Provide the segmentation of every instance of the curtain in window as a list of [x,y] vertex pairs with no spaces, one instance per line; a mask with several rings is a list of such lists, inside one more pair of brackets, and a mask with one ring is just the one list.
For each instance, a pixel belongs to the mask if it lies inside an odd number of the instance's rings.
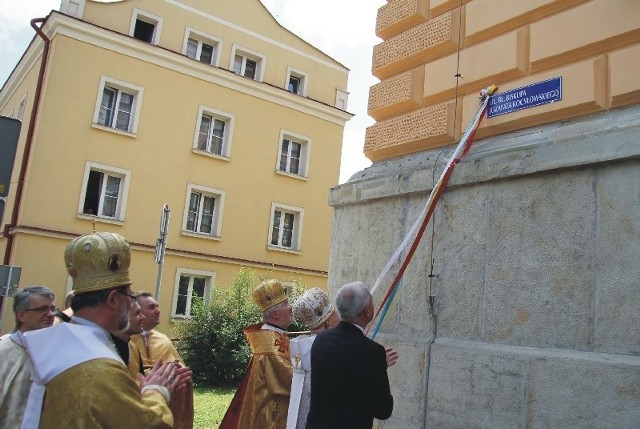
[[224,136],[225,122],[217,119],[214,119],[214,126],[212,131],[211,142],[211,152],[220,155],[222,154],[223,140]]
[[103,94],[100,109],[98,117],[98,124],[106,126],[111,126],[117,93],[115,89],[108,87],[104,87]]
[[200,62],[208,64],[212,64],[213,55],[214,47],[208,44],[202,43],[202,47],[200,57]]
[[120,130],[129,131],[129,127],[134,97],[133,95],[122,92],[120,96],[120,101],[118,107],[117,119],[116,121],[115,128]]
[[198,150],[207,151],[207,144],[211,127],[212,117],[207,115],[203,114],[201,118],[199,133],[197,146]]
[[240,55],[235,55],[234,60],[234,64],[233,69],[234,73],[239,74],[241,74],[243,62],[243,57]]
[[285,213],[283,225],[282,242],[282,247],[292,247],[292,238],[294,223],[294,214],[290,213]]
[[196,232],[196,226],[199,208],[200,204],[200,200],[201,194],[192,191],[190,198],[189,206],[187,216],[186,230]]
[[292,141],[291,146],[290,163],[289,172],[293,174],[299,174],[299,169],[301,150],[301,144]]
[[187,43],[186,56],[192,59],[196,59],[198,45],[198,41],[192,38],[189,38]]
[[107,180],[105,186],[103,201],[102,215],[108,217],[116,217],[117,204],[118,200],[121,179],[119,177],[111,176],[106,176]]
[[280,225],[281,211],[275,209],[274,214],[274,220],[272,228],[271,240],[271,244],[274,245],[279,245]]
[[215,204],[215,198],[210,196],[204,196],[204,199],[202,207],[202,215],[201,219],[200,232],[211,234],[213,225],[213,216]]

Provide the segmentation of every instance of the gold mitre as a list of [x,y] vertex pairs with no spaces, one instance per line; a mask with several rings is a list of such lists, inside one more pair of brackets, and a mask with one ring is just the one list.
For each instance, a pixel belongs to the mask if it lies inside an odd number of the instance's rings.
[[79,294],[111,289],[131,285],[128,271],[131,259],[130,247],[126,239],[117,233],[99,232],[78,237],[71,241],[65,251],[64,259],[67,271],[73,280],[73,289],[75,294]]
[[285,292],[285,289],[278,280],[273,279],[264,281],[258,285],[258,287],[253,291],[252,296],[254,301],[259,307],[262,312],[263,312],[288,299]]

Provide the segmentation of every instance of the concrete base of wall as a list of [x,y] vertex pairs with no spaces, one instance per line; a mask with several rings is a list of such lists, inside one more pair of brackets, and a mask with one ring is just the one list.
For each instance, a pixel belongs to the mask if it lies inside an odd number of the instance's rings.
[[[389,370],[395,402],[393,417],[378,426],[388,428],[536,428],[541,427],[638,428],[640,413],[640,106],[636,105],[561,123],[557,123],[479,141],[457,166],[378,335],[377,341],[400,351],[399,363]],[[378,162],[331,191],[330,203],[335,209],[328,287],[331,295],[344,283],[360,279],[371,286],[422,209],[453,145],[442,153],[431,151]],[[393,271],[374,295],[379,304],[393,277]]]

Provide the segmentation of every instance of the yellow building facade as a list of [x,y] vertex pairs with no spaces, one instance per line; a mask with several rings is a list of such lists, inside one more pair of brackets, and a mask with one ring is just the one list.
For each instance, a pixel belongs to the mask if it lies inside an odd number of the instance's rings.
[[[66,0],[42,22],[37,23],[44,37],[36,36],[0,92],[0,114],[23,120],[9,194],[2,222],[4,232],[0,245],[7,264],[22,267],[21,286],[47,284],[57,293],[59,305],[71,284],[63,265],[63,251],[71,238],[96,230],[118,232],[132,244],[132,289],[155,292],[158,267],[153,259],[163,205],[167,204],[171,210],[160,298],[162,317],[160,329],[169,332],[174,321],[188,317],[194,296],[209,298],[216,284],[228,284],[242,265],[256,270],[257,274],[326,288],[332,211],[327,202],[327,191],[338,182],[343,128],[352,115],[347,112],[347,68],[279,25],[259,0],[236,0],[232,2],[132,0],[110,4],[81,0]],[[3,332],[13,327],[11,311],[5,312]],[[46,69],[40,73],[45,45],[49,46]],[[17,189],[22,174],[24,187]],[[38,92],[38,75],[43,81]]]

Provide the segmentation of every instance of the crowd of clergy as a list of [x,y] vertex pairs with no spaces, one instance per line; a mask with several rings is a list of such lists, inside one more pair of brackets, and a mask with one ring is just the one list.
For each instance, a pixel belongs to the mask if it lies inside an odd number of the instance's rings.
[[[66,296],[63,310],[56,309],[54,292],[42,285],[23,288],[13,296],[14,330],[0,338],[0,428],[14,429],[62,428],[193,428],[194,414],[192,372],[185,364],[169,337],[155,329],[160,322],[159,304],[151,293],[132,291],[129,270],[131,258],[130,247],[125,238],[115,233],[99,232],[74,238],[65,249],[64,259],[66,268],[73,281],[72,291]],[[334,306],[325,292],[317,288],[307,290],[291,304],[285,288],[278,280],[268,280],[258,284],[251,296],[262,312],[263,322],[246,327],[243,332],[253,353],[245,374],[219,427],[223,429],[305,429],[328,428],[371,429],[374,419],[390,418],[394,406],[386,370],[398,360],[398,353],[367,338],[364,331],[374,316],[372,295],[362,282],[347,283],[337,291]],[[306,325],[308,331],[295,333],[287,332],[294,319]]]

